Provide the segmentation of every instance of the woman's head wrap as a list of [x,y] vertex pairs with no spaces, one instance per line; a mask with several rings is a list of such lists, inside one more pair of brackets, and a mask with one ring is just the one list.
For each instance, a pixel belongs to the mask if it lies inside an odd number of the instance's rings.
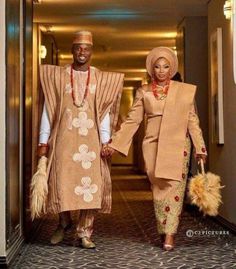
[[155,62],[160,58],[165,58],[170,64],[170,71],[171,71],[170,75],[171,79],[176,73],[178,69],[178,59],[174,51],[171,49],[167,47],[157,47],[153,49],[149,52],[149,53],[146,60],[146,68],[149,75],[151,76],[153,75],[154,67]]

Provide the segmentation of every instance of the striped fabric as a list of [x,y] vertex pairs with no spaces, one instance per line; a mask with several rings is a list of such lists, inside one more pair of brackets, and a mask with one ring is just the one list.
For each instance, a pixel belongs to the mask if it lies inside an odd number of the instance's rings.
[[91,210],[81,210],[80,213],[79,218],[77,224],[78,222],[76,229],[77,233],[79,238],[87,237],[90,238],[93,232],[94,221],[97,211],[98,210],[89,209]]
[[[96,76],[97,81],[96,96],[96,103],[98,114],[98,121],[101,122],[105,115],[110,111],[111,132],[114,132],[117,123],[119,112],[121,96],[123,88],[123,84],[124,74],[109,72],[102,72],[97,69]],[[109,163],[107,160],[101,159],[101,166],[102,176],[104,180],[103,189],[102,206],[100,212],[105,213],[110,213],[111,209],[112,199],[111,195],[112,193],[112,187],[110,173]]]
[[57,79],[62,77],[61,74],[61,69],[56,66],[48,65],[41,65],[40,68],[40,79],[41,85],[43,89],[45,100],[49,118],[50,123],[51,127],[53,125],[53,121],[56,117],[56,113],[58,104],[63,93],[63,89],[60,84],[61,79]]
[[[47,173],[48,178],[49,190],[51,190],[48,196],[48,200],[53,200],[53,208],[48,208],[49,213],[50,212],[58,213],[60,211],[57,186],[56,173],[56,167],[52,167],[52,162],[54,155],[54,151],[58,129],[61,116],[61,111],[65,86],[66,82],[68,79],[68,74],[66,71],[66,67],[62,67],[49,65],[42,65],[40,68],[40,80],[45,99],[45,103],[48,111],[49,119],[52,129],[50,138],[48,142],[49,144],[49,157]],[[108,111],[110,111],[112,132],[114,130],[117,122],[119,110],[121,95],[123,87],[123,81],[124,75],[119,73],[106,72],[102,72],[96,69],[95,74],[97,82],[96,93],[96,106],[97,124],[98,126]],[[101,166],[102,176],[104,180],[102,188],[103,188],[102,207],[100,212],[105,213],[109,213],[111,209],[111,181],[109,169],[109,166],[106,160],[101,160]]]
[[101,171],[103,180],[103,184],[102,188],[103,188],[102,192],[103,194],[102,199],[102,203],[101,208],[99,211],[99,212],[104,213],[109,213],[111,212],[112,202],[112,186],[110,172],[109,166],[109,162],[105,159],[101,159]]
[[112,126],[116,125],[118,117],[119,108],[122,90],[123,84],[124,74],[111,72],[104,72],[98,71],[97,78],[97,82],[96,97],[98,101],[98,107],[97,107],[99,115],[99,120],[102,121],[102,120],[106,114],[110,111]]

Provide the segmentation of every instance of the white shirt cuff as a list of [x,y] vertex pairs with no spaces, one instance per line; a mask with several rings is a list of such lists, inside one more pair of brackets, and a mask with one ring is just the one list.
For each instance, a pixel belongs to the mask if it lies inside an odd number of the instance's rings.
[[46,107],[46,106],[44,103],[43,110],[41,120],[40,130],[39,137],[39,143],[47,144],[51,131],[49,119]]
[[101,121],[100,128],[100,136],[102,144],[110,142],[109,141],[111,136],[110,123],[110,118],[109,111],[105,116],[103,120]]

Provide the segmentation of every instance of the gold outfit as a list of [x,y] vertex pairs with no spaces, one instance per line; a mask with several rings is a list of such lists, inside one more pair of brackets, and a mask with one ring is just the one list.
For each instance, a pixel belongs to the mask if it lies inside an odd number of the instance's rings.
[[137,91],[134,103],[129,113],[125,122],[121,125],[121,129],[113,135],[112,140],[111,147],[127,156],[133,137],[145,115],[147,120],[145,136],[143,142],[143,153],[147,174],[150,180],[159,233],[165,233],[172,234],[176,233],[182,208],[187,176],[191,145],[189,133],[191,137],[197,153],[206,154],[206,152],[201,130],[199,126],[199,120],[194,108],[194,98],[196,87],[192,85],[188,84],[171,81],[168,92],[167,97],[161,100],[156,99],[151,89],[150,85],[145,85],[139,89]]

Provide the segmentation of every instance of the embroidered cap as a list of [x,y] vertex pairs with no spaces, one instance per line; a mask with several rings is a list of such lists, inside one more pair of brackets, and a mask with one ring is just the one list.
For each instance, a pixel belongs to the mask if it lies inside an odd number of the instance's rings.
[[73,41],[73,44],[86,44],[93,45],[92,33],[88,31],[80,31],[76,33]]
[[153,49],[149,52],[149,53],[146,60],[146,68],[149,75],[152,76],[153,72],[154,65],[158,58],[164,58],[168,60],[170,64],[171,73],[170,74],[171,78],[175,75],[178,69],[178,59],[174,51],[171,49],[167,47],[157,47]]

